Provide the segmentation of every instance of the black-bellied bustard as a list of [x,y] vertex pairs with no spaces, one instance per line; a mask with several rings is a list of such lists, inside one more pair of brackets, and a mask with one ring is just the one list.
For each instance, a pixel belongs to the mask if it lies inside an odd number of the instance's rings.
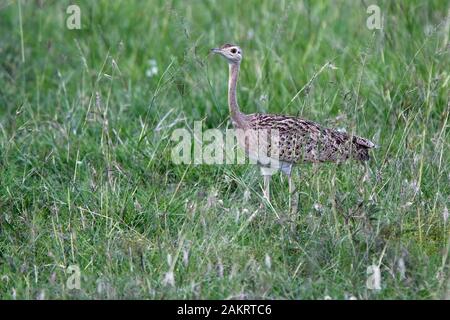
[[[365,161],[369,159],[368,150],[376,145],[367,139],[324,127],[312,121],[293,116],[270,114],[245,114],[240,111],[237,101],[236,89],[240,65],[243,55],[242,49],[238,45],[226,44],[219,48],[215,48],[210,51],[224,57],[229,62],[228,104],[232,122],[235,129],[242,129],[237,131],[238,141],[250,158],[259,158],[261,145],[260,141],[251,134],[245,134],[249,131],[256,132],[264,130],[277,133],[277,139],[271,141],[264,145],[266,154],[273,161],[261,163],[261,161],[257,161],[261,169],[261,173],[264,177],[264,196],[270,203],[270,179],[272,174],[279,169],[288,176],[290,196],[294,191],[291,174],[293,165],[302,162],[341,162],[351,158],[358,160]],[[276,149],[276,157],[270,152]],[[276,147],[273,142],[276,141]]]

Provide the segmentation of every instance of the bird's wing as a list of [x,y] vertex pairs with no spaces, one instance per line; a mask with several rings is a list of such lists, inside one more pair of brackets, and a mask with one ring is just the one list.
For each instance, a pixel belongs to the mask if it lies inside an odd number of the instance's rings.
[[318,124],[312,121],[304,119],[297,117],[273,114],[251,114],[248,116],[250,128],[255,130],[262,129],[267,129],[278,130],[281,135],[305,134],[312,135],[319,135],[324,129]]
[[371,148],[376,148],[377,146],[371,141],[365,138],[364,138],[357,136],[353,136],[353,142],[356,144],[370,149]]
[[[347,133],[338,131],[334,129],[323,127],[319,124],[313,121],[300,118],[298,117],[272,114],[249,114],[249,121],[251,129],[278,129],[281,135],[291,135],[298,134],[310,137],[312,139],[324,139],[331,140],[337,144],[341,144],[349,140],[351,136]],[[367,148],[373,148],[377,146],[374,143],[368,139],[353,135],[352,138],[352,142],[356,145]]]
[[265,129],[278,130],[280,138],[280,156],[281,160],[292,162],[305,161],[337,161],[341,159],[346,159],[351,156],[363,159],[369,158],[366,150],[376,146],[369,140],[361,137],[348,135],[347,133],[324,127],[315,122],[297,117],[281,115],[261,114],[252,114],[248,116],[250,128],[256,130]]

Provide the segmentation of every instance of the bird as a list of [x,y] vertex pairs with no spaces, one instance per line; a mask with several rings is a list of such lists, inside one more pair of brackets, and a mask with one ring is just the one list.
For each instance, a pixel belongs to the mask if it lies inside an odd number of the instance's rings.
[[[243,50],[237,45],[228,43],[219,47],[211,49],[210,52],[225,58],[229,66],[228,93],[228,106],[232,125],[237,131],[238,142],[250,159],[255,159],[260,168],[264,183],[263,196],[270,204],[270,184],[271,176],[280,169],[288,178],[289,192],[290,197],[295,190],[292,179],[292,169],[294,165],[302,163],[315,163],[330,162],[339,163],[351,159],[355,159],[359,161],[366,161],[370,159],[369,150],[378,146],[368,139],[353,135],[330,128],[325,127],[316,122],[296,116],[258,113],[248,114],[241,112],[237,99],[237,85],[240,67],[243,57]],[[267,139],[262,143],[258,135],[261,130],[269,133],[276,132],[276,138],[272,140]],[[289,205],[291,209],[291,199]]]

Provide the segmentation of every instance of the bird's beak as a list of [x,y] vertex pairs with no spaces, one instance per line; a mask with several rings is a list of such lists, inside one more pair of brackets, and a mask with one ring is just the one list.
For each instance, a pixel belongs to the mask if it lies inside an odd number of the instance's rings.
[[221,50],[218,48],[214,48],[209,51],[212,53],[216,53],[214,54],[221,53]]

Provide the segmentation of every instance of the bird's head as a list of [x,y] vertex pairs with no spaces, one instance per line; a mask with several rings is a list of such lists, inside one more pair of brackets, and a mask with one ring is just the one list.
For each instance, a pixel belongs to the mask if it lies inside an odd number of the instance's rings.
[[243,53],[241,48],[239,46],[230,44],[225,44],[220,47],[211,49],[211,52],[222,56],[227,59],[227,61],[231,64],[238,64],[241,62]]

